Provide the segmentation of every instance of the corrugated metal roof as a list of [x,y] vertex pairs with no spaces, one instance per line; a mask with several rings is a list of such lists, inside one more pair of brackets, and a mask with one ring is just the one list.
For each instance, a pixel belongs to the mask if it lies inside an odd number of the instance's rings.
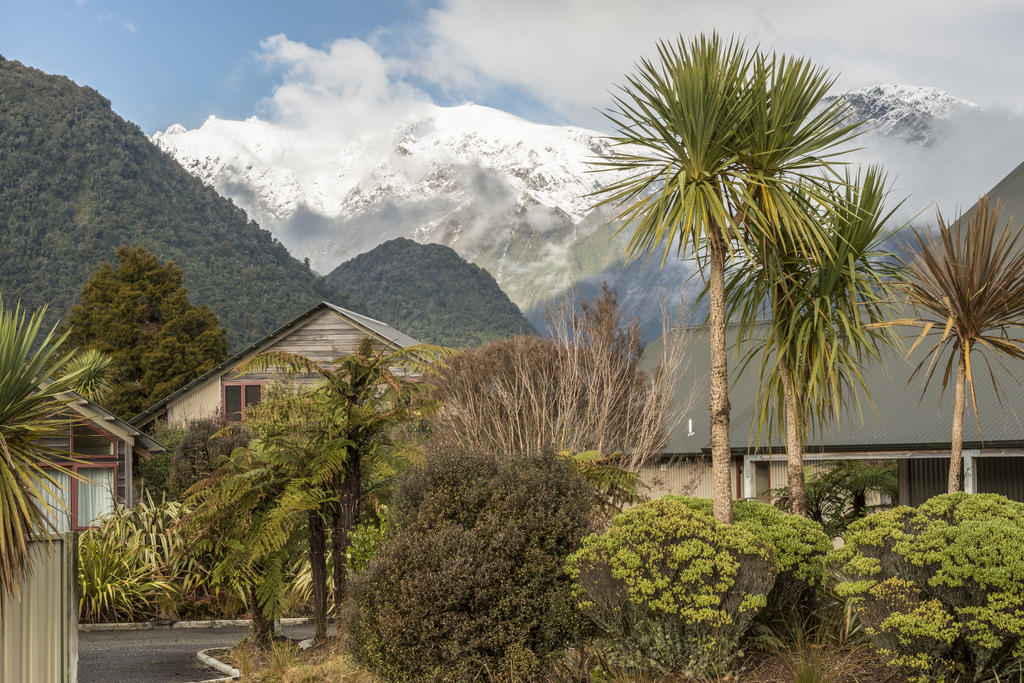
[[[76,409],[78,405],[86,405],[92,410],[100,414],[108,421],[116,425],[122,430],[130,434],[141,447],[150,452],[164,452],[169,449],[158,441],[129,423],[123,420],[93,401],[72,390],[61,392],[71,409]],[[54,381],[47,377],[40,386],[48,386]]]
[[369,329],[379,336],[393,343],[402,348],[418,344],[419,342],[413,338],[393,328],[385,323],[369,317],[327,302],[321,302],[340,314]]
[[[928,344],[924,341],[908,360],[905,351],[886,350],[880,361],[861,369],[874,406],[861,396],[861,415],[852,404],[842,412],[838,421],[822,433],[810,433],[806,451],[896,451],[948,449],[951,437],[953,386],[942,393],[940,367],[923,396],[924,379],[921,372],[908,383],[915,366],[928,355]],[[981,430],[979,434],[968,393],[964,422],[965,447],[1024,447],[1024,361],[989,355],[992,372],[999,384],[1003,404],[996,398],[986,363],[979,358],[973,362]],[[691,391],[695,392],[695,408],[683,416],[679,427],[671,434],[664,450],[668,453],[697,453],[710,449],[708,403],[710,355],[707,328],[693,327],[673,331],[683,336],[688,362],[677,385],[675,406],[685,406]],[[731,411],[730,443],[735,453],[784,449],[784,434],[776,435],[771,442],[753,437],[758,381],[757,361],[752,361],[744,373],[737,376],[739,360],[747,347],[738,350],[734,345],[736,328],[728,330]],[[662,342],[659,338],[648,350],[645,361],[649,368],[660,356]]]
[[209,379],[232,369],[240,363],[246,356],[305,322],[309,318],[324,309],[331,309],[384,341],[394,345],[398,348],[404,348],[420,342],[380,321],[374,319],[325,301],[322,301],[274,331],[242,350],[134,417],[129,422],[134,425],[145,422],[147,418],[160,410],[171,401]]

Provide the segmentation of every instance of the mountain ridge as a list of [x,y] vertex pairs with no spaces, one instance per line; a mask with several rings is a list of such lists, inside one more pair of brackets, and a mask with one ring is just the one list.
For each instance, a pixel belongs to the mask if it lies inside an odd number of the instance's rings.
[[[309,258],[316,269],[326,273],[346,259],[396,237],[443,244],[487,270],[537,327],[543,325],[543,311],[555,298],[574,293],[595,291],[604,280],[621,292],[623,303],[646,319],[649,333],[660,331],[657,291],[686,290],[694,265],[670,259],[664,271],[624,265],[625,239],[612,239],[616,227],[607,213],[589,211],[591,193],[611,178],[593,174],[587,162],[607,152],[610,143],[601,132],[570,126],[542,126],[491,108],[471,104],[453,107],[419,106],[400,125],[349,140],[342,134],[309,140],[303,132],[252,117],[242,122],[211,118],[196,130],[174,125],[152,139],[205,182],[235,200],[275,234],[295,255]],[[930,144],[930,131],[961,108],[975,105],[933,88],[881,84],[847,92],[854,118],[864,119],[874,134],[918,146]]]
[[109,100],[93,89],[4,58],[0,62],[0,196],[0,287],[8,304],[18,300],[29,309],[49,304],[50,322],[66,314],[79,299],[83,285],[104,261],[113,262],[119,245],[144,246],[163,260],[173,260],[182,270],[192,303],[210,305],[225,327],[232,349],[250,343],[321,299],[347,302],[286,250],[274,236],[251,221],[244,211],[182,168],[173,158],[155,146],[137,126],[113,113]]
[[360,301],[370,316],[383,320],[423,342],[453,347],[472,346],[517,334],[537,334],[535,330],[487,271],[463,259],[452,249],[440,244],[420,244],[405,238],[394,238],[341,264],[324,278],[326,282]]

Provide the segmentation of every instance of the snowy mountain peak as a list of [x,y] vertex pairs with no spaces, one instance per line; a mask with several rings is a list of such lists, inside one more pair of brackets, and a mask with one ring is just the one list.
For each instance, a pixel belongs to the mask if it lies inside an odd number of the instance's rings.
[[[243,121],[210,118],[193,131],[176,124],[153,136],[154,143],[174,156],[185,168],[233,200],[273,234],[298,258],[308,257],[314,269],[327,274],[340,263],[396,237],[445,244],[489,272],[535,324],[542,323],[544,306],[571,287],[600,287],[602,280],[617,288],[622,301],[656,327],[660,316],[658,291],[683,287],[687,266],[675,262],[663,270],[642,268],[642,261],[623,269],[624,241],[611,239],[605,215],[591,215],[591,193],[612,178],[591,172],[588,162],[607,153],[610,141],[597,131],[568,126],[542,125],[477,103],[448,107],[419,103],[379,129],[350,134],[343,127],[309,130],[288,127],[252,117]],[[844,93],[855,119],[866,121],[878,136],[869,144],[911,153],[925,152],[948,118],[976,106],[939,89],[896,84],[880,84]]]
[[907,142],[929,145],[933,140],[937,126],[959,112],[979,108],[976,104],[939,89],[931,87],[888,83],[881,83],[849,91],[840,96],[826,97],[826,104],[842,97],[851,105],[853,119],[863,121],[868,129],[886,136],[899,138]]

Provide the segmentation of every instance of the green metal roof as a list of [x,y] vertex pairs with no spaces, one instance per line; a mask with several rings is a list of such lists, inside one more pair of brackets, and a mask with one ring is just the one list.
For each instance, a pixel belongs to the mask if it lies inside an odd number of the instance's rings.
[[[881,452],[946,449],[950,448],[954,385],[941,392],[942,367],[936,373],[923,396],[924,370],[909,381],[915,365],[928,356],[925,340],[908,360],[905,351],[886,350],[881,360],[862,369],[874,406],[861,395],[861,415],[851,401],[837,422],[821,433],[813,432],[808,436],[806,452],[877,451]],[[995,395],[986,363],[980,357],[973,362],[981,433],[975,420],[968,391],[964,422],[965,447],[1024,448],[1024,361],[987,355],[1002,396],[1002,406]],[[706,327],[680,328],[669,334],[681,335],[686,348],[687,363],[676,386],[676,410],[690,402],[693,406],[669,436],[665,453],[698,453],[710,450],[708,403],[710,357]],[[734,344],[736,331],[732,326],[728,331],[731,411],[730,443],[735,453],[784,450],[784,434],[777,434],[770,442],[753,434],[758,376],[757,359],[740,375],[736,373],[744,349],[737,350]],[[645,366],[650,367],[660,358],[663,340],[659,339],[646,351]],[[913,335],[905,344],[908,350],[913,341]],[[693,401],[688,401],[691,392],[695,392]]]

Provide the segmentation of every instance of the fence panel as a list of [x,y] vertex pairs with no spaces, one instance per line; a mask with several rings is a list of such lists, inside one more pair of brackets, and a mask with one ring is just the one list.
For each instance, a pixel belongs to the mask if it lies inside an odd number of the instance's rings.
[[48,541],[33,541],[29,543],[33,559],[30,572],[25,576],[18,596],[0,596],[0,681],[16,681],[24,683],[73,683],[77,682],[78,634],[76,588],[76,534],[68,533]]

